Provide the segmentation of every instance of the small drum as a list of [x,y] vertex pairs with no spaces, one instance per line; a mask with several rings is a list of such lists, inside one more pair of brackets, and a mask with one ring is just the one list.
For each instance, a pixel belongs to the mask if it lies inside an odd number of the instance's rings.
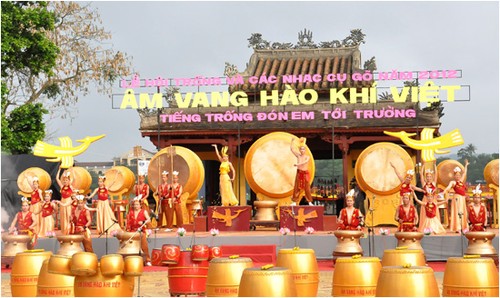
[[[119,254],[124,255],[122,256],[135,255],[139,255],[139,252],[141,252],[140,239],[141,236],[140,233],[124,232],[120,232],[115,236],[119,241],[119,248],[117,252]],[[143,235],[144,238],[147,235]]]
[[143,271],[143,258],[140,256],[126,256],[124,262],[124,273],[122,273],[126,276],[138,276],[142,275]]
[[60,244],[60,248],[57,252],[58,255],[62,255],[71,256],[76,253],[78,252],[82,252],[81,244],[83,240],[84,236],[82,235],[58,235],[57,238]]
[[27,249],[27,245],[31,240],[30,236],[22,234],[15,235],[7,234],[2,234],[2,241],[4,242],[4,246],[2,252],[2,257],[15,257],[17,253],[23,252]]
[[161,248],[156,248],[152,249],[152,259],[151,261],[153,266],[162,266],[162,252]]
[[88,252],[79,252],[74,254],[73,255],[71,261],[71,265],[70,269],[72,274],[76,276],[91,276],[96,274],[98,265],[98,259],[96,254]]
[[393,235],[396,237],[397,241],[397,247],[406,247],[409,249],[414,249],[423,250],[422,246],[421,245],[421,240],[424,236],[423,233],[419,232],[397,232]]
[[110,255],[105,255],[101,257],[100,263],[101,269],[101,274],[104,276],[112,276],[119,275],[123,274],[124,268],[124,262],[123,257],[119,254],[108,254]]
[[209,258],[208,260],[210,261],[215,258],[219,258],[222,257],[222,252],[221,248],[216,246],[217,247],[210,247],[209,250]]
[[169,244],[165,244],[162,246],[161,255],[161,263],[166,265],[173,264],[177,264],[179,260],[180,254],[180,247],[176,245]]
[[199,244],[201,245],[193,245],[192,248],[191,257],[193,261],[205,261],[209,259],[209,252],[208,245],[203,245]]
[[52,255],[49,260],[48,265],[47,271],[52,274],[72,275],[71,268],[71,262],[72,258],[71,256],[59,255]]

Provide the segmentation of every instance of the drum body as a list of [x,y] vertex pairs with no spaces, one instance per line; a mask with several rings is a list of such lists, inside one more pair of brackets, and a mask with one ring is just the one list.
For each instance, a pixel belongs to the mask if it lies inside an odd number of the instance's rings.
[[437,180],[438,184],[444,186],[444,187],[448,186],[451,181],[455,180],[454,176],[455,174],[454,169],[458,166],[461,170],[463,174],[464,170],[464,166],[459,162],[455,160],[444,160],[437,165]]
[[36,167],[32,167],[25,170],[18,176],[17,183],[18,188],[22,192],[24,196],[30,197],[33,191],[28,179],[26,178],[32,179],[36,176],[39,180],[39,189],[44,191],[50,188],[52,182],[49,174],[43,169]]
[[312,249],[280,249],[278,253],[276,266],[281,267],[289,268],[292,272],[293,279],[296,286],[297,294],[298,297],[313,297],[317,296],[319,281],[319,273],[318,266],[314,250]]
[[48,266],[49,260],[44,260],[38,279],[37,290],[37,297],[74,297],[74,276],[63,275],[50,273],[48,270]]
[[71,184],[72,188],[75,189],[79,190],[80,195],[81,194],[87,194],[89,191],[92,183],[92,179],[90,174],[85,168],[81,167],[70,167],[70,168],[64,171],[63,176],[66,172],[70,172]]
[[493,184],[497,186],[499,186],[499,159],[497,159],[490,161],[485,167],[483,173],[485,180],[488,184]]
[[56,235],[58,242],[59,240],[60,247],[56,254],[60,255],[71,256],[76,253],[78,252],[82,252],[83,250],[81,246],[84,236],[82,235]]
[[409,264],[412,266],[426,266],[425,256],[424,255],[423,250],[403,249],[390,249],[385,251],[381,262],[383,267],[390,266],[404,266]]
[[11,274],[11,291],[13,297],[33,297],[37,295],[37,290],[38,278],[44,261],[48,260],[52,255],[52,251],[34,250],[18,253],[14,258]]
[[456,296],[495,297],[499,297],[499,278],[498,271],[492,259],[490,258],[472,258],[452,257],[447,259],[443,280],[443,291],[442,295],[445,297]]
[[135,176],[133,172],[128,168],[124,166],[115,166],[105,172],[106,179],[105,181],[105,185],[108,190],[110,194],[114,194],[131,193],[135,184]]
[[206,285],[208,269],[208,261],[194,261],[192,260],[190,251],[181,251],[179,260],[177,264],[169,266],[168,274],[169,290],[171,296],[178,295],[204,295],[206,290]]
[[376,296],[379,297],[439,297],[439,288],[433,270],[429,267],[416,267],[404,268],[400,266],[389,266],[381,268],[379,278],[377,283]]
[[381,267],[381,263],[379,259],[375,257],[362,257],[358,258],[339,258],[336,260],[335,269],[333,273],[332,290],[332,296],[336,297],[357,296],[375,296],[377,283],[379,276]]
[[6,234],[2,234],[2,241],[4,242],[4,246],[2,252],[2,257],[15,257],[17,253],[23,252],[27,250],[27,246],[31,239],[28,235],[24,235],[20,234],[16,235]]
[[421,245],[421,240],[424,236],[423,233],[419,232],[397,232],[394,234],[397,240],[397,247],[406,247],[409,249],[418,249],[423,251],[423,249]]
[[207,280],[206,285],[206,295],[209,297],[234,297],[238,296],[238,290],[243,271],[247,268],[251,268],[253,265],[253,261],[249,258],[241,258],[218,258],[213,260],[209,263]]
[[117,252],[119,254],[124,255],[122,256],[134,255],[138,255],[142,251],[140,243],[140,237],[141,237],[140,233],[130,232],[118,232],[115,236],[119,241],[119,248]]
[[256,267],[258,268],[248,268],[243,271],[238,292],[238,297],[297,297],[296,287],[294,283],[292,273],[290,269],[281,267],[274,267],[266,270]]
[[119,275],[109,276],[105,276],[101,274],[100,265],[97,269],[95,274],[90,276],[76,276],[74,283],[74,291],[75,297],[132,297],[135,283],[134,281],[136,279],[132,276]]

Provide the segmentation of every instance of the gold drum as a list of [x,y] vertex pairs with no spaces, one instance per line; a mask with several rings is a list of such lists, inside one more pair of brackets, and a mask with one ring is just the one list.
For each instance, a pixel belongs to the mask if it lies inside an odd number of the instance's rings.
[[495,237],[495,233],[490,232],[473,231],[475,232],[468,232],[464,234],[468,240],[468,246],[465,254],[470,254],[475,255],[473,254],[486,255],[496,255],[497,253],[493,245],[492,246],[492,241]]
[[108,254],[110,255],[105,255],[101,257],[100,263],[101,273],[104,276],[110,276],[119,275],[123,274],[124,270],[124,261],[122,255],[118,254]]
[[334,250],[334,255],[336,254],[340,255],[345,254],[363,254],[363,250],[360,244],[359,240],[363,235],[363,231],[339,230],[334,230],[334,234],[337,238],[337,244]]
[[2,234],[2,241],[4,242],[4,246],[2,252],[2,257],[15,257],[17,253],[23,252],[27,250],[28,243],[32,240],[31,239],[28,235],[20,234],[16,235],[8,234],[4,233],[6,234]]
[[447,297],[453,296],[498,297],[499,295],[499,274],[494,262],[491,258],[474,258],[452,257],[447,259],[443,280],[443,291],[442,296]]
[[35,250],[18,253],[14,258],[11,274],[11,291],[13,297],[35,297],[37,293],[38,278],[44,261],[49,259],[52,255],[52,251]]
[[464,166],[459,162],[455,160],[444,160],[437,165],[437,181],[439,185],[448,186],[450,182],[454,180],[454,169],[458,166],[462,171],[463,174],[464,170]]
[[124,275],[127,276],[138,276],[142,275],[143,271],[143,266],[144,266],[143,262],[143,258],[140,256],[126,256],[124,260]]
[[134,277],[129,277],[124,275],[106,276],[102,275],[99,266],[96,272],[97,273],[91,276],[76,276],[74,283],[74,291],[75,297],[132,297],[135,283],[134,281]]
[[490,161],[485,167],[483,173],[485,180],[488,184],[493,184],[497,186],[499,186],[499,159],[497,159]]
[[406,268],[399,266],[389,266],[381,268],[376,290],[376,297],[439,297],[439,288],[432,268],[419,266]]
[[206,285],[206,295],[209,297],[237,297],[241,278],[244,270],[253,266],[253,261],[249,258],[217,258],[210,261],[208,269]]
[[390,266],[404,266],[410,264],[413,266],[426,266],[425,256],[424,255],[423,250],[403,249],[389,249],[384,251],[383,257],[381,262],[383,267]]
[[115,166],[105,172],[106,180],[105,185],[110,193],[131,193],[135,184],[135,176],[133,172],[128,168],[124,166]]
[[377,283],[379,277],[381,266],[380,259],[375,257],[361,257],[359,258],[339,258],[336,260],[335,269],[333,273],[332,292],[332,296],[336,297],[341,296],[375,296]]
[[[297,159],[290,149],[290,145],[292,138],[298,138],[295,136],[285,132],[274,132],[265,135],[253,143],[245,156],[244,163],[244,173],[250,187],[256,194],[260,193],[268,197],[278,199],[292,196],[297,169],[293,166]],[[310,150],[306,146],[306,153],[311,157],[307,167],[311,177],[314,177],[315,171],[315,164]]]
[[74,297],[74,276],[63,275],[50,273],[48,269],[49,260],[45,260],[41,268],[40,273],[38,277],[37,292],[36,296],[41,297]]
[[312,249],[280,249],[278,252],[276,267],[283,267],[291,269],[293,278],[295,283],[298,297],[304,297],[317,296],[317,294],[319,283],[319,273],[318,266],[314,250]]
[[401,183],[390,164],[392,162],[399,172],[404,173],[409,169],[415,168],[411,157],[406,151],[396,144],[387,142],[379,142],[368,147],[362,151],[357,160],[355,167],[355,176],[362,190],[368,190],[375,194],[384,195],[390,195],[395,193],[399,190]]
[[71,264],[72,258],[71,256],[61,255],[52,255],[49,260],[48,265],[47,271],[52,274],[73,275],[71,271]]
[[70,168],[64,171],[63,175],[67,173],[65,172],[70,172],[71,184],[72,188],[75,189],[79,190],[80,195],[81,194],[85,194],[89,192],[92,182],[92,178],[90,174],[85,168],[81,167],[70,167]]
[[125,256],[130,255],[138,255],[140,251],[142,251],[140,243],[140,237],[141,237],[140,233],[128,232],[118,232],[115,236],[119,241],[119,248],[117,252],[117,253]]
[[268,221],[272,221],[277,220],[276,209],[278,205],[278,201],[271,201],[267,200],[269,201],[254,201],[254,208],[256,209],[256,213],[254,217],[255,220]]
[[424,234],[420,232],[397,232],[394,234],[397,240],[397,247],[406,247],[409,249],[416,249],[424,251],[421,245],[421,239],[423,238]]
[[90,276],[95,275],[98,265],[98,258],[95,253],[85,252],[79,252],[72,255],[71,265],[70,269],[73,275],[78,276]]
[[50,188],[52,182],[49,174],[43,169],[36,167],[32,167],[25,170],[19,174],[17,181],[18,188],[25,196],[30,197],[33,191],[31,185],[27,179],[29,176],[30,180],[36,176],[39,180],[39,188],[44,191]]
[[238,292],[238,297],[296,297],[297,295],[295,283],[294,284],[292,273],[290,269],[281,267],[274,267],[265,270],[258,267],[256,268],[250,268],[244,269],[241,279]]
[[[173,159],[173,170],[178,171],[179,182],[183,187],[183,191],[189,193],[189,198],[196,198],[199,191],[203,185],[205,176],[205,171],[202,161],[196,153],[187,148],[179,146],[172,146],[172,150],[169,146],[161,150],[152,157],[148,167],[148,184],[154,193],[161,182],[161,172],[166,171],[171,172],[172,165],[171,164]],[[171,157],[170,150],[174,152],[172,160]]]
[[58,251],[57,252],[58,255],[62,255],[71,256],[76,253],[78,252],[82,252],[83,250],[81,246],[84,236],[82,235],[59,235],[58,234],[57,239],[59,241],[60,247]]

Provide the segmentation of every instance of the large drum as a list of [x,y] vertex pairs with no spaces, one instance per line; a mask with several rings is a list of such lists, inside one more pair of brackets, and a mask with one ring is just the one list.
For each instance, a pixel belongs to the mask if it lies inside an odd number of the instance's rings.
[[333,257],[340,256],[350,256],[358,254],[363,254],[363,250],[360,244],[360,238],[365,234],[361,231],[339,230],[335,230],[334,234],[337,238],[337,244],[333,252]]
[[297,292],[297,296],[302,297],[313,297],[317,296],[319,281],[319,273],[318,266],[314,250],[312,249],[279,249],[276,266],[281,267],[285,267],[291,269]]
[[275,267],[268,269],[263,269],[258,267],[256,268],[248,268],[243,271],[239,288],[238,297],[297,297],[296,287],[294,283],[292,273],[290,269],[281,267]]
[[39,181],[39,188],[44,191],[50,188],[52,182],[49,174],[44,170],[40,168],[36,167],[32,167],[25,170],[18,176],[17,183],[19,190],[26,196],[30,196],[33,191],[31,186],[27,178],[29,177],[30,180],[34,178],[34,177],[38,177]]
[[376,297],[439,297],[439,288],[432,268],[419,266],[406,268],[399,266],[390,266],[381,268],[376,290]]
[[37,297],[74,297],[74,276],[71,276],[59,274],[54,274],[49,272],[48,269],[49,260],[45,260],[41,268],[40,273],[38,277],[37,290]]
[[89,192],[92,183],[92,179],[90,174],[85,168],[81,167],[70,167],[70,168],[64,171],[63,176],[66,172],[70,172],[71,184],[72,188],[75,189],[79,190],[80,193],[85,194]]
[[409,249],[416,249],[423,250],[422,246],[421,245],[421,240],[424,236],[423,233],[419,232],[397,232],[394,234],[397,240],[397,247],[406,247]]
[[[249,149],[245,157],[244,164],[244,173],[249,185],[254,192],[258,194],[262,194],[270,198],[274,198],[278,199],[292,196],[297,170],[294,166],[297,160],[296,156],[291,152],[290,147],[292,138],[298,138],[293,135],[285,132],[273,132],[258,139]],[[308,147],[305,152],[311,157],[308,166],[309,171],[312,183],[315,172],[315,166],[313,157],[311,152]]]
[[442,296],[447,297],[451,296],[484,297],[499,297],[499,278],[498,271],[492,259],[488,258],[472,258],[452,257],[447,260],[443,280],[443,291]]
[[423,250],[413,249],[387,249],[389,250],[384,250],[384,254],[381,262],[383,267],[390,266],[403,266],[407,265],[416,266],[426,266],[425,256],[424,255]]
[[488,184],[493,184],[497,186],[499,186],[499,159],[495,159],[495,160],[490,161],[485,167],[483,172],[485,180]]
[[135,176],[133,172],[128,168],[124,166],[115,166],[105,172],[106,180],[105,185],[110,193],[114,193],[118,194],[123,193],[131,193],[135,184]]
[[16,235],[4,233],[3,235],[2,233],[2,241],[4,242],[4,246],[2,252],[2,257],[15,257],[17,253],[23,252],[28,249],[27,248],[28,244],[31,240],[30,236],[20,234]]
[[455,179],[454,176],[455,174],[454,169],[458,166],[462,171],[463,174],[464,170],[464,166],[459,162],[455,160],[444,160],[437,165],[437,180],[438,184],[444,186],[444,187],[448,186],[449,183]]
[[337,259],[335,269],[333,273],[332,292],[332,296],[340,296],[344,297],[349,296],[375,296],[377,283],[379,276],[381,267],[381,263],[379,259],[374,257],[347,258],[343,257]]
[[172,265],[169,267],[168,274],[169,290],[171,296],[178,295],[197,295],[204,296],[206,288],[207,275],[208,271],[208,261],[194,261],[192,260],[190,251],[182,251],[179,260],[178,264]]
[[57,252],[58,255],[72,256],[74,254],[78,252],[82,252],[83,250],[81,246],[84,236],[82,235],[58,235],[57,238],[60,244],[60,248]]
[[238,296],[238,290],[243,271],[247,268],[253,267],[253,261],[249,258],[218,258],[209,262],[208,275],[206,285],[206,295],[209,297],[234,297]]
[[76,276],[74,283],[74,291],[75,297],[132,297],[135,283],[133,276],[118,275],[110,276],[104,276],[101,272],[100,266],[98,266],[96,273],[90,276]]
[[[139,232],[138,233],[132,232],[118,232],[115,236],[119,241],[119,248],[117,252],[119,254],[121,254],[125,256],[132,255],[139,255],[140,252],[142,252],[141,246],[140,239],[141,236]],[[147,237],[143,233],[142,237]]]
[[11,273],[11,291],[13,297],[35,297],[37,293],[38,276],[39,276],[43,263],[51,257],[52,253],[51,251],[35,250],[19,253],[15,256]]
[[396,144],[385,142],[380,142],[367,147],[358,157],[355,167],[355,176],[362,190],[370,190],[373,194],[388,195],[395,193],[399,190],[401,183],[390,164],[391,163],[395,166],[399,173],[405,173],[409,169],[413,169],[414,165],[411,157],[406,151]]

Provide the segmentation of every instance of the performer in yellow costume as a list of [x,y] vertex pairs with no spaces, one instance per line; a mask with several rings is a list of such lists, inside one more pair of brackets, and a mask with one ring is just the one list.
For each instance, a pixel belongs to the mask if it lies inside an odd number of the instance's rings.
[[[215,149],[216,154],[218,158],[221,163],[219,170],[220,176],[220,190],[221,200],[222,206],[234,206],[238,205],[238,201],[234,193],[232,182],[234,179],[235,174],[235,170],[232,164],[229,160],[227,153],[228,147],[226,146],[222,147],[220,155],[216,144],[211,144]],[[232,173],[232,177],[230,179],[229,175],[230,171]]]

